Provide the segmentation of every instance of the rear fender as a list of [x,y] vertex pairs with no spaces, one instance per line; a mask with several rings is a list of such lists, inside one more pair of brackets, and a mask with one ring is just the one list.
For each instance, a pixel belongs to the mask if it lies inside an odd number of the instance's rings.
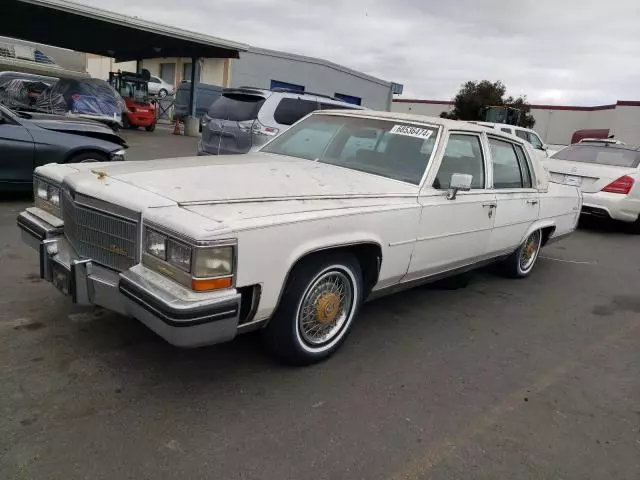
[[555,230],[556,226],[555,222],[551,219],[542,219],[534,222],[529,228],[526,233],[522,238],[520,244],[524,243],[525,239],[529,237],[532,233],[538,230],[542,230],[544,229],[551,228]]

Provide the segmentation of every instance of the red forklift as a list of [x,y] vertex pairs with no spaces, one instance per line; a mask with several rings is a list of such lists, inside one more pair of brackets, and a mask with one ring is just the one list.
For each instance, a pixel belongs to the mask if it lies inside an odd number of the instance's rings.
[[122,123],[124,129],[143,127],[150,132],[155,130],[157,120],[156,115],[156,102],[150,98],[148,90],[148,82],[150,78],[150,74],[148,70],[143,70],[141,74],[130,72],[109,72],[109,83],[120,95],[124,99],[128,111],[122,113]]

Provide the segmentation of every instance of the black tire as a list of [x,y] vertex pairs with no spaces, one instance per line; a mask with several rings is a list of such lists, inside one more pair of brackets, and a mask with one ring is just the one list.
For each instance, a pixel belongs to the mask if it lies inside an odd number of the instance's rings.
[[98,152],[88,151],[90,152],[81,152],[74,155],[69,158],[65,163],[74,163],[97,162],[104,162],[109,161],[108,155]]
[[158,93],[158,97],[163,98],[167,96],[168,95],[168,91],[165,89],[160,89]]
[[[537,262],[540,250],[542,246],[543,235],[541,230],[536,230],[530,234],[515,252],[514,252],[500,264],[500,271],[505,277],[512,278],[524,278],[530,275]],[[523,266],[522,260],[524,255],[533,255],[533,259],[530,264],[528,263]],[[532,248],[531,252],[526,252],[526,248]],[[535,242],[533,246],[529,243],[531,241]]]
[[640,216],[637,220],[632,223],[629,223],[625,224],[625,228],[627,233],[635,235],[640,235]]
[[122,118],[122,123],[123,129],[130,129],[131,127],[131,125],[126,115],[123,115]]
[[150,125],[145,127],[145,130],[149,132],[151,132],[155,131],[156,125],[156,123],[154,123]]
[[[303,260],[293,268],[276,311],[263,333],[264,340],[271,353],[283,362],[293,365],[308,365],[319,362],[328,358],[339,349],[349,333],[363,301],[364,287],[361,268],[355,256],[348,253],[325,253],[311,256]],[[340,283],[331,283],[332,278],[338,281],[344,280],[344,300],[337,299],[333,290],[326,290],[331,285],[340,285]],[[326,340],[315,339],[316,342],[309,340],[312,329],[317,327],[321,330],[328,328]],[[303,303],[315,308],[311,311],[307,311],[307,318],[315,321],[304,322]],[[320,303],[324,301],[324,309]]]

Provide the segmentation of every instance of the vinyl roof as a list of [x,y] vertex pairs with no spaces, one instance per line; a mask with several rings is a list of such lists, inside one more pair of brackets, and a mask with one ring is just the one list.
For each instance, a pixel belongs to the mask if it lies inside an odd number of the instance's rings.
[[75,3],[67,0],[3,0],[0,27],[0,34],[16,38],[114,58],[118,61],[128,61],[149,58],[174,57],[239,58],[239,52],[248,50],[247,45],[153,22]]

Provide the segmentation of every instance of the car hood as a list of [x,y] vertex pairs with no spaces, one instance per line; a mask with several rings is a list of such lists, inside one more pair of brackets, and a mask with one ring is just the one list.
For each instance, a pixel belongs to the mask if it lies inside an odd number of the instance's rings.
[[99,122],[86,119],[69,117],[61,115],[37,114],[31,113],[32,118],[29,121],[37,127],[50,130],[66,133],[79,134],[112,142],[126,147],[126,141],[105,124]]
[[258,152],[254,154],[222,156],[207,156],[138,162],[118,162],[91,170],[96,176],[112,178],[171,200],[182,206],[237,202],[300,199],[350,198],[417,195],[419,187],[383,177],[334,166],[296,158]]

